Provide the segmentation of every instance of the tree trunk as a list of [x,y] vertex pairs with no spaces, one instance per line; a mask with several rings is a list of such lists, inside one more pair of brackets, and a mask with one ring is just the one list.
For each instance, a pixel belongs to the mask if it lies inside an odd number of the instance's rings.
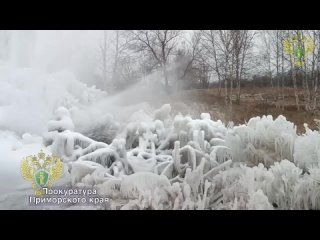
[[[284,52],[283,45],[281,45],[281,59],[282,57],[281,61],[282,59],[281,66],[281,90],[282,104],[282,108],[284,111]],[[282,36],[281,39],[282,41]]]
[[306,100],[305,104],[306,108],[306,111],[310,111],[311,109],[311,101],[310,97],[311,97],[308,81],[307,70],[307,64],[305,59],[304,70],[304,78],[305,84]]
[[228,99],[228,74],[227,76],[228,68],[228,57],[226,53],[225,60],[226,60],[225,67],[224,77],[225,87],[225,103],[227,107],[229,102]]
[[302,76],[302,80],[304,92],[305,108],[306,111],[310,111],[310,95],[308,82],[307,71],[307,61],[304,54],[303,55],[304,49],[303,34],[304,33],[299,31],[298,34],[298,43],[299,61],[299,65],[300,63],[299,69],[301,70]]
[[[312,55],[311,77],[311,81],[310,98],[310,110],[312,111],[316,110],[314,108],[314,101],[315,93],[314,91],[316,87],[315,67],[316,66],[315,62],[316,58],[315,54],[315,50],[314,48]],[[314,31],[313,33],[313,40],[315,41],[316,38],[315,33]]]
[[319,74],[319,61],[317,64],[317,67],[315,79],[315,83],[313,91],[313,95],[312,110],[315,111],[317,107],[317,92],[318,88]]
[[229,103],[229,118],[231,121],[232,117],[232,109],[233,105],[232,107],[233,102],[232,104],[233,98],[233,80],[234,64],[234,52],[232,53],[231,66],[231,71],[229,75],[230,77],[230,86]]
[[168,75],[166,65],[165,63],[163,66],[163,71],[165,83],[165,90],[167,95],[169,95],[170,92],[169,85]]
[[229,95],[230,105],[232,108],[232,102],[233,86],[233,72],[234,70],[233,55],[232,58],[231,71],[229,75],[230,77],[230,93]]
[[240,92],[241,94],[240,89],[241,91],[240,86],[240,78],[239,76],[237,87],[237,104],[240,104]]
[[236,77],[237,87],[236,102],[238,104],[240,104],[240,77],[239,68],[240,66],[239,59],[237,56],[238,60],[237,58],[236,69]]
[[277,98],[279,98],[280,94],[280,90],[279,73],[279,54],[280,56],[279,51],[280,51],[279,48],[279,30],[276,30],[276,75],[277,85],[277,89],[278,95],[277,93]]
[[215,38],[214,34],[211,29],[210,31],[211,39],[211,40],[213,52],[213,55],[215,63],[215,69],[218,76],[219,86],[218,95],[220,98],[221,94],[221,89],[222,85],[221,80],[221,75],[219,69],[217,57],[216,50],[215,42]]
[[293,63],[291,63],[292,67],[292,77],[294,89],[295,100],[297,109],[298,111],[300,110],[299,103],[299,98],[297,89],[296,78],[296,71],[295,67]]
[[116,34],[116,45],[114,61],[112,77],[112,82],[114,85],[117,80],[117,71],[118,67],[119,51],[119,32],[117,29]]
[[[317,54],[316,70],[315,74],[315,78],[313,92],[313,96],[312,109],[314,112],[317,108],[317,95],[318,87],[319,75],[320,65],[319,67],[320,61],[320,45],[318,45]],[[318,43],[320,43],[320,31],[318,31]]]
[[102,65],[103,77],[103,83],[105,87],[105,90],[108,90],[107,77],[107,49],[106,51],[107,47],[107,33],[105,30],[103,34],[104,35],[103,39],[102,54],[102,61],[103,67]]
[[269,57],[269,61],[268,68],[269,76],[270,80],[271,88],[274,88],[273,80],[272,76],[271,65],[271,60]]
[[225,86],[225,103],[227,107],[228,105],[228,101],[229,103],[228,98],[228,82],[226,76],[224,80]]

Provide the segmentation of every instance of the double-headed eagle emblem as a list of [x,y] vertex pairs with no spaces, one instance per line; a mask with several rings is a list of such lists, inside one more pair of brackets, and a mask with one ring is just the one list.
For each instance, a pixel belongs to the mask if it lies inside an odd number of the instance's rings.
[[39,196],[42,195],[43,188],[48,188],[52,187],[52,182],[57,181],[62,176],[63,172],[63,165],[62,161],[58,157],[51,155],[52,156],[46,155],[41,149],[37,156],[28,156],[22,159],[21,164],[21,173],[23,178],[27,181],[32,181],[32,186],[35,191],[35,195]]
[[288,55],[289,55],[294,66],[302,68],[305,65],[307,57],[312,54],[315,48],[315,43],[314,39],[310,36],[302,36],[301,34],[297,34],[297,35],[290,36],[286,39],[283,42],[284,52]]

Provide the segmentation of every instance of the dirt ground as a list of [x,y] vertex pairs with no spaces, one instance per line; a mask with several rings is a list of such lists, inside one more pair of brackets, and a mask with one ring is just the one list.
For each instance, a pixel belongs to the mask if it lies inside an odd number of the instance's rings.
[[284,115],[288,120],[296,124],[299,133],[303,133],[304,129],[303,124],[306,122],[311,129],[317,129],[314,119],[320,119],[320,112],[313,113],[309,113],[304,110],[303,103],[303,92],[299,89],[300,109],[298,112],[295,104],[294,91],[292,88],[288,88],[284,89],[284,100],[276,100],[279,93],[273,88],[244,88],[241,92],[241,99],[239,104],[233,103],[231,112],[229,106],[226,106],[223,90],[223,88],[220,97],[218,93],[218,89],[203,89],[185,90],[171,94],[165,101],[170,103],[174,113],[190,114],[195,117],[199,117],[202,112],[209,112],[213,119],[220,119],[226,123],[232,121],[236,124],[246,123],[251,118],[256,116],[271,115],[275,118],[280,115]]

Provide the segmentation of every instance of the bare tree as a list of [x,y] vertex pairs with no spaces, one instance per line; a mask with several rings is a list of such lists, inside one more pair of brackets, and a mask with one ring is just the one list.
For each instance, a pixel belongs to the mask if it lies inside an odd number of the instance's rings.
[[229,30],[219,30],[219,40],[221,44],[221,56],[223,60],[223,78],[225,85],[225,102],[227,106],[230,101],[230,105],[232,105],[231,96],[232,92],[231,91],[229,95],[228,88],[228,82],[230,82],[230,90],[232,87],[232,66],[231,68],[232,60],[232,32]]
[[116,34],[115,39],[115,52],[113,68],[112,75],[112,82],[115,82],[117,78],[117,74],[119,58],[119,30],[116,30],[115,33]]
[[286,52],[289,56],[289,58],[291,69],[291,73],[294,90],[295,100],[297,110],[300,110],[299,101],[298,91],[297,86],[297,72],[298,68],[296,65],[295,59],[294,52],[297,46],[296,45],[295,34],[299,33],[298,32],[298,30],[291,31],[289,30],[288,29],[286,38],[284,42],[284,48]]
[[237,103],[240,103],[241,80],[245,69],[245,62],[247,58],[252,47],[252,42],[254,37],[254,33],[253,33],[248,30],[238,30],[236,33],[235,43],[234,46],[235,54],[236,60],[235,58],[236,64],[236,73],[237,93]]
[[[225,84],[225,98],[226,104],[230,104],[230,109],[232,109],[234,79],[236,84],[237,90],[236,99],[238,104],[240,101],[240,93],[241,79],[243,75],[245,67],[245,62],[249,52],[252,46],[252,42],[254,35],[247,30],[219,30],[219,40],[220,44],[216,44],[217,48],[220,51],[219,56],[222,61],[223,58],[222,64],[216,65],[217,66],[224,66],[223,68],[219,68],[219,75],[222,71]],[[214,55],[217,56],[216,51]]]
[[102,78],[105,90],[109,89],[108,88],[107,77],[107,35],[108,35],[106,30],[104,30],[103,33],[103,39],[101,44],[100,45],[101,62],[102,66]]
[[317,102],[318,86],[319,80],[320,62],[320,30],[314,30],[313,32],[314,42],[317,43],[316,47],[314,48],[313,55],[313,68],[311,69],[314,69],[314,65],[316,65],[316,69],[314,74],[312,74],[314,80],[313,85],[313,93],[312,106],[312,110],[315,111],[317,107]]
[[282,45],[281,42],[282,41],[281,36],[281,30],[276,30],[275,32],[276,38],[275,45],[276,45],[275,49],[276,55],[276,77],[277,83],[278,99],[280,95],[280,83],[279,79],[280,63],[280,54]]
[[201,35],[200,31],[194,31],[190,41],[187,40],[188,46],[185,52],[185,54],[188,58],[188,60],[186,63],[184,69],[183,67],[183,72],[179,79],[183,79],[192,68],[194,62],[203,62],[203,57],[201,53],[202,51],[201,46],[200,48]]
[[277,89],[278,95],[280,92],[280,81],[279,77],[280,71],[280,63],[281,55],[282,43],[283,39],[282,34],[283,30],[270,30],[266,32],[269,37],[269,45],[272,47],[270,48],[271,54],[271,60],[270,62],[273,68],[276,72],[275,77],[276,82],[277,80]]
[[263,30],[262,32],[261,30],[262,36],[263,44],[263,60],[266,62],[267,66],[267,72],[270,79],[270,84],[272,88],[274,87],[273,80],[273,76],[272,78],[273,73],[272,68],[272,61],[271,42],[270,35],[271,35],[269,31],[267,31]]
[[175,48],[178,43],[178,38],[182,32],[178,30],[138,30],[136,31],[131,31],[132,37],[134,44],[134,48],[138,51],[149,54],[153,57],[156,62],[161,68],[163,73],[166,91],[169,92],[169,85],[168,70],[167,68],[170,60],[170,56],[174,53]]
[[[99,68],[101,75],[104,89],[110,92],[114,91],[120,84],[123,88],[124,84],[123,83],[124,79],[128,80],[128,77],[124,77],[124,73],[121,73],[122,71],[127,72],[129,71],[123,69],[125,68],[128,69],[128,63],[132,64],[135,62],[130,59],[135,57],[134,52],[130,50],[130,39],[127,31],[121,30],[110,31],[105,29],[102,33],[102,39],[100,43],[99,50]],[[130,69],[134,69],[134,67],[129,67]]]
[[221,64],[220,60],[218,57],[218,53],[219,48],[221,49],[217,40],[219,32],[218,30],[203,30],[201,31],[202,43],[202,47],[203,47],[205,51],[203,55],[208,66],[217,74],[219,90],[218,91],[219,97],[221,94],[221,85],[222,81]]
[[[278,40],[281,41],[281,46],[280,44],[281,48],[281,92],[282,100],[284,103],[284,83],[285,71],[284,73],[285,67],[285,62],[284,49],[284,45],[283,47],[284,41],[285,31],[281,30],[280,32],[280,36]],[[282,108],[284,109],[284,104],[283,102]]]
[[[129,67],[128,64],[132,64],[132,59],[136,57],[129,49],[130,45],[130,39],[127,31],[121,30],[116,30],[114,33],[114,38],[112,42],[111,41],[112,48],[111,50],[113,53],[112,73],[111,77],[113,85],[117,85],[117,81],[122,81],[118,78],[125,75],[120,71],[128,72],[127,70],[129,69],[133,69],[133,67]],[[121,65],[119,64],[122,63]]]

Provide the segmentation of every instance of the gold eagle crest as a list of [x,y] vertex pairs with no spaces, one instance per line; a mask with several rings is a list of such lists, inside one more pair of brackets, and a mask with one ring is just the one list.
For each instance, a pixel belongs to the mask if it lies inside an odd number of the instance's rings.
[[305,64],[308,56],[312,54],[315,48],[315,40],[310,36],[302,36],[301,34],[297,34],[297,35],[290,36],[283,41],[283,45],[284,51],[287,55],[289,55],[294,66],[302,68]]
[[43,188],[48,188],[52,187],[52,183],[60,179],[63,173],[63,165],[62,161],[58,157],[51,155],[52,156],[46,155],[41,149],[37,156],[28,156],[22,159],[20,168],[22,177],[27,181],[32,181],[32,186],[35,191],[35,195],[39,196],[42,195]]

